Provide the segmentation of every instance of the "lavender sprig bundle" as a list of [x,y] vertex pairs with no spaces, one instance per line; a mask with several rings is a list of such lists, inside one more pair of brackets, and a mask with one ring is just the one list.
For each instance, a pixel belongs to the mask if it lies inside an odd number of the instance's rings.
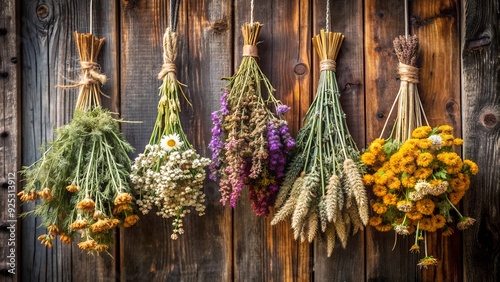
[[[211,114],[214,125],[212,132],[212,139],[209,146],[212,151],[212,162],[210,166],[211,173],[210,178],[215,181],[220,180],[221,202],[224,206],[227,202],[234,208],[244,187],[248,188],[252,209],[256,215],[268,215],[269,209],[273,204],[284,175],[286,159],[295,143],[289,132],[288,124],[282,117],[290,108],[282,103],[272,95],[275,90],[256,62],[257,52],[256,42],[261,26],[257,21],[252,24],[246,23],[242,28],[244,42],[243,51],[243,58],[237,73],[228,79],[229,83],[221,98],[221,109]],[[267,99],[263,95],[262,85],[267,92]]]
[[101,108],[100,99],[100,85],[106,81],[105,75],[100,73],[97,58],[104,41],[90,34],[74,32],[74,36],[80,57],[82,70],[81,81],[73,86],[63,86],[63,88],[80,88],[73,118],[70,123],[56,129],[57,139],[46,144],[46,149],[41,158],[22,171],[26,182],[24,189],[18,194],[23,202],[36,201],[34,210],[24,214],[33,214],[41,219],[41,225],[47,229],[47,233],[37,237],[42,244],[50,248],[54,245],[54,240],[57,235],[61,242],[69,244],[76,238],[81,237],[78,247],[89,252],[106,252],[113,243],[115,228],[119,226],[130,227],[137,222],[128,174],[130,169],[131,161],[128,155],[133,149],[120,132],[118,121],[112,117],[110,112]]
[[184,95],[180,83],[176,77],[175,61],[177,54],[177,34],[168,28],[163,37],[164,57],[164,63],[159,77],[163,82],[160,88],[157,120],[154,126],[149,143],[145,148],[144,153],[139,154],[132,167],[131,179],[140,197],[137,202],[140,211],[147,215],[154,205],[158,208],[157,215],[167,218],[173,217],[173,232],[170,237],[175,240],[179,234],[184,234],[183,219],[192,208],[196,210],[200,216],[204,215],[205,209],[205,195],[203,191],[203,183],[206,175],[205,168],[210,163],[209,159],[200,156],[189,142],[182,128],[179,117],[180,109],[179,94]]
[[339,101],[339,92],[335,72],[335,61],[344,37],[341,33],[322,32],[311,40],[321,60],[321,72],[316,96],[306,115],[305,124],[300,130],[297,137],[297,146],[293,152],[291,161],[276,201],[277,212],[272,221],[274,225],[290,217],[295,239],[307,240],[311,242],[321,234],[326,238],[328,257],[332,254],[336,236],[339,238],[343,246],[346,246],[349,232],[352,228],[354,233],[368,223],[368,202],[362,180],[358,149],[348,130],[345,116]]

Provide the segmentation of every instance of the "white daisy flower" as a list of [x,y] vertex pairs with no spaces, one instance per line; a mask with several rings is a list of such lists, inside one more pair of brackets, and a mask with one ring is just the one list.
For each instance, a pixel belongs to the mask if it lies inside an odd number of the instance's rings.
[[431,141],[431,149],[438,150],[440,149],[443,142],[442,137],[438,135],[432,135],[427,138]]
[[183,144],[184,143],[180,141],[180,138],[178,134],[170,134],[162,137],[160,144],[161,148],[167,151],[175,150],[180,148]]

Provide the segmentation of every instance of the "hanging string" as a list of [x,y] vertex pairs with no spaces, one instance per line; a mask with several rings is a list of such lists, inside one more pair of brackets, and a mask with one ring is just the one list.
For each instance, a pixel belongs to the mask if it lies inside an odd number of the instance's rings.
[[327,0],[326,3],[326,29],[325,27],[326,32],[329,32],[329,28],[330,24],[329,20],[330,16],[330,5],[329,0]]
[[409,31],[409,17],[408,4],[408,0],[406,0],[404,1],[404,5],[405,25],[405,38],[408,39]]
[[170,19],[169,26],[172,32],[175,32],[176,30],[178,20],[178,16],[180,4],[181,1],[179,0],[171,0],[170,3]]
[[94,1],[90,0],[90,26],[89,30],[90,32],[88,33],[92,34],[93,32],[93,2]]
[[251,0],[250,6],[251,4],[250,15],[250,25],[254,26],[253,25],[254,21],[254,0]]

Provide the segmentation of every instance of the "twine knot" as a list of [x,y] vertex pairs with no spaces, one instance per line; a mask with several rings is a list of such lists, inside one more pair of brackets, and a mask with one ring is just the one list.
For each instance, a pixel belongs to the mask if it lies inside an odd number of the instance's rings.
[[418,74],[419,69],[418,68],[411,65],[408,65],[400,62],[398,65],[398,73],[400,76],[400,80],[402,81],[406,81],[412,83],[419,83],[419,72]]
[[85,61],[81,61],[80,63],[82,71],[83,71],[83,75],[80,81],[77,85],[81,85],[86,86],[92,84],[97,84],[98,82],[104,85],[107,79],[105,74],[100,73],[100,68],[99,64],[95,62]]
[[242,56],[257,57],[258,59],[258,49],[256,45],[243,45]]
[[320,71],[329,70],[336,72],[336,64],[335,60],[329,59],[325,59],[320,61]]
[[163,37],[163,62],[161,70],[158,74],[158,80],[162,80],[170,73],[176,75],[176,67],[174,63],[176,59],[178,50],[177,47],[178,40],[177,37],[177,33],[175,32],[169,27],[166,30]]
[[168,63],[166,63],[162,64],[162,68],[158,75],[158,79],[161,80],[163,80],[168,73],[172,73],[176,74],[176,66],[174,63],[170,62]]

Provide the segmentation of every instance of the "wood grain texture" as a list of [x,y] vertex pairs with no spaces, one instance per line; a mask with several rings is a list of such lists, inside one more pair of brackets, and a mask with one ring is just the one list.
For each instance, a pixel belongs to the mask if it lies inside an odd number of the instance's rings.
[[0,2],[0,107],[1,111],[0,116],[0,212],[0,222],[2,226],[0,233],[0,277],[1,281],[15,281],[19,278],[22,265],[20,258],[20,222],[16,219],[19,208],[19,202],[16,195],[19,184],[18,181],[17,172],[20,167],[20,114],[19,85],[20,79],[18,61],[19,52],[18,37],[18,22],[16,21],[18,8],[16,2]]
[[[40,221],[30,216],[19,222],[18,270],[22,281],[428,281],[500,281],[500,192],[500,4],[495,0],[410,0],[411,31],[420,37],[420,77],[419,92],[431,125],[450,124],[465,141],[462,155],[479,163],[480,171],[463,201],[463,213],[478,220],[473,227],[446,239],[435,233],[429,236],[429,253],[439,259],[439,265],[420,271],[416,265],[423,254],[408,253],[413,237],[399,238],[393,251],[394,232],[382,233],[370,228],[349,238],[347,250],[336,244],[332,258],[327,258],[323,242],[301,243],[295,241],[288,221],[271,227],[270,219],[254,216],[246,192],[235,209],[221,206],[217,183],[206,180],[207,209],[205,216],[187,215],[184,225],[185,233],[176,241],[171,240],[171,221],[157,217],[153,211],[140,219],[138,226],[118,231],[119,239],[112,250],[115,260],[107,256],[89,256],[75,245],[63,245],[58,240],[53,249],[44,248],[35,238],[46,231],[38,228]],[[0,2],[0,132],[7,131],[7,136],[0,135],[0,211],[6,208],[7,191],[1,188],[9,173],[38,159],[42,143],[53,139],[54,128],[71,121],[77,91],[54,88],[79,78],[78,54],[72,37],[74,31],[87,32],[89,23],[89,1],[23,0]],[[379,135],[400,86],[397,71],[397,61],[392,42],[396,36],[404,34],[404,5],[400,0],[348,1],[330,0],[331,31],[340,31],[346,36],[337,61],[337,74],[343,108],[346,113],[349,128],[360,149]],[[122,124],[123,131],[138,153],[142,151],[148,140],[155,120],[160,81],[156,78],[162,63],[162,37],[169,20],[169,0],[130,0],[94,1],[94,34],[107,38],[99,60],[109,82],[101,90],[111,98],[103,98],[103,105],[118,113],[126,120],[143,122]],[[241,61],[241,25],[250,20],[250,2],[242,0],[183,0],[181,5],[178,28],[179,36],[178,79],[188,85],[186,93],[193,107],[182,101],[181,121],[189,139],[201,155],[210,158],[211,112],[220,109],[221,88],[226,85],[220,78],[232,75]],[[254,20],[264,24],[259,39],[259,64],[276,89],[276,97],[293,108],[286,116],[293,136],[298,131],[314,94],[319,76],[318,61],[311,44],[311,37],[325,26],[325,0],[262,1],[255,1]],[[12,61],[19,47],[21,55],[17,64]],[[6,250],[1,246],[0,262],[4,261]],[[2,244],[8,234],[1,229],[0,236]],[[6,213],[0,212],[0,223],[4,222]],[[31,210],[33,205],[24,205],[23,211]],[[0,275],[1,280],[15,278]],[[15,31],[16,23],[19,29],[18,38]],[[2,35],[4,25],[8,31]]]
[[[460,47],[459,21],[460,15],[459,3],[455,0],[427,0],[412,2],[410,7],[411,29],[411,34],[417,34],[419,38],[420,52],[420,76],[419,93],[431,127],[445,124],[453,126],[455,136],[460,136],[461,128],[460,95]],[[462,260],[460,243],[461,232],[456,232],[453,236],[445,238],[439,234],[428,234],[428,253],[438,259],[438,266],[422,270],[422,279],[426,281],[462,281]]]
[[500,62],[500,6],[498,1],[475,1],[467,0],[462,2],[462,28],[463,32],[462,43],[462,102],[464,149],[464,157],[476,161],[479,166],[479,172],[477,176],[473,177],[471,187],[464,199],[464,214],[477,220],[471,228],[463,232],[464,241],[464,279],[468,281],[500,281],[500,208],[498,204],[500,200]]
[[[176,240],[171,240],[171,219],[167,220],[157,216],[154,211],[141,218],[136,228],[127,229],[121,235],[121,280],[126,281],[230,281],[232,276],[232,227],[231,210],[222,207],[219,202],[220,197],[217,185],[207,180],[205,187],[207,198],[207,209],[204,217],[199,217],[194,213],[186,216],[184,223],[185,233]],[[231,2],[220,1],[182,1],[179,16],[178,28],[179,50],[177,64],[179,80],[188,85],[186,93],[193,105],[192,109],[185,101],[181,101],[181,122],[188,138],[202,156],[209,156],[208,143],[211,137],[211,126],[210,113],[218,109],[222,85],[220,78],[230,72],[232,59]],[[122,4],[121,13],[121,85],[121,99],[122,116],[128,120],[142,121],[142,124],[124,124],[122,128],[129,141],[140,153],[148,141],[155,121],[158,98],[158,88],[162,82],[156,78],[162,64],[162,36],[168,24],[169,14],[167,1],[140,1],[134,6]]]
[[[364,34],[365,42],[365,55],[364,62],[365,66],[366,114],[366,137],[367,143],[380,136],[382,128],[399,89],[400,84],[397,78],[397,69],[398,61],[393,48],[393,41],[396,36],[404,35],[404,1],[376,1],[365,1],[365,30]],[[414,281],[420,278],[420,273],[417,268],[418,256],[408,252],[410,245],[411,239],[399,237],[396,247],[392,250],[395,238],[393,231],[381,233],[368,226],[366,233],[366,281]],[[393,122],[391,120],[388,126],[392,127]]]
[[[59,89],[54,86],[69,84],[78,79],[79,72],[78,55],[73,39],[73,31],[89,32],[89,1],[41,1],[23,0],[20,5],[21,11],[22,85],[22,148],[23,152],[22,165],[29,165],[38,159],[41,155],[39,148],[42,143],[52,140],[55,129],[71,120],[77,91]],[[23,268],[22,281],[62,281],[77,280],[108,281],[115,280],[115,261],[109,256],[89,256],[74,245],[66,245],[56,240],[53,249],[48,249],[40,244],[36,238],[47,231],[38,228],[40,221],[30,216],[22,220],[22,258]],[[105,48],[101,51],[100,62],[104,73],[110,74],[117,69],[116,47],[113,36],[116,29],[116,22],[110,21],[108,14],[116,14],[116,8],[113,1],[94,1],[94,35],[106,38]],[[117,82],[113,75],[109,75],[107,85],[102,90],[114,97],[108,90],[116,88]],[[33,209],[32,204],[23,206],[23,212]],[[105,106],[113,103],[104,101]],[[109,252],[114,253],[113,249]]]
[[[258,63],[276,90],[275,97],[293,108],[286,116],[293,135],[297,133],[303,118],[311,101],[310,96],[311,85],[310,54],[311,46],[310,42],[311,32],[309,28],[311,20],[311,11],[310,1],[255,1],[254,20],[263,24],[258,40],[259,58]],[[248,201],[246,190],[234,210],[234,281],[308,281],[312,278],[311,251],[309,244],[301,244],[294,241],[289,222],[283,222],[275,226],[271,226],[272,213],[266,218],[255,216]],[[250,22],[250,1],[235,1],[235,8],[234,71],[238,68],[241,61],[241,50],[243,43],[240,28],[246,22]]]
[[[330,31],[344,33],[345,39],[340,50],[337,61],[337,80],[341,96],[340,102],[345,113],[350,132],[360,149],[365,148],[365,117],[364,104],[365,96],[363,55],[363,1],[338,1],[330,1]],[[350,281],[363,280],[365,276],[365,259],[364,232],[360,231],[354,236],[350,236],[346,249],[343,249],[339,241],[337,240],[333,254],[329,259],[326,255],[325,243],[317,240],[314,246],[314,281]],[[313,24],[314,34],[318,34],[320,30],[326,28],[325,10],[326,1],[317,1],[314,6],[313,15]],[[319,60],[317,54],[314,54],[314,76],[313,87],[316,88],[319,80]]]

